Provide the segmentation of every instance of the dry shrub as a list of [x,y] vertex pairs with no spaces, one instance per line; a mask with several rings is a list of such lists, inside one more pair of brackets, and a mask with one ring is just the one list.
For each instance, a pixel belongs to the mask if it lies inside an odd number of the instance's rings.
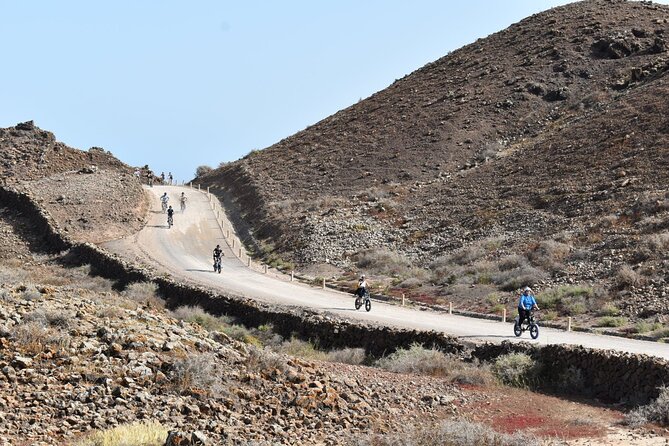
[[362,364],[366,361],[366,357],[365,350],[361,348],[345,348],[340,350],[335,350],[327,353],[327,360],[331,362],[343,363],[347,364],[358,365]]
[[328,355],[324,352],[319,350],[311,343],[296,338],[292,338],[289,340],[285,341],[279,346],[275,350],[280,353],[287,355],[292,356],[315,360],[327,360]]
[[157,285],[151,282],[133,282],[135,283],[128,284],[122,294],[126,297],[140,304],[155,307],[164,308],[164,301],[159,297]]
[[272,351],[268,349],[259,348],[255,346],[250,346],[246,364],[248,369],[261,372],[278,370],[282,372],[286,371],[289,367],[288,360],[286,356]]
[[59,350],[63,350],[70,347],[71,339],[69,334],[65,333],[60,330],[45,326],[41,321],[27,321],[13,327],[10,331],[12,340],[19,346],[24,349],[29,353],[36,354],[44,350],[46,346],[51,346],[55,347]]
[[198,389],[206,392],[212,395],[219,395],[222,391],[222,385],[219,377],[224,375],[217,365],[217,360],[215,355],[208,353],[197,354],[190,355],[182,359],[177,360],[173,365],[169,375],[170,380],[173,386],[179,391],[194,389]]
[[53,327],[61,329],[67,329],[71,325],[73,317],[71,314],[63,310],[50,310],[38,309],[24,316],[24,320],[27,322],[34,322],[39,324],[46,328],[47,327]]
[[546,274],[543,272],[533,267],[527,265],[499,272],[493,275],[492,280],[502,291],[513,291],[525,286],[534,284],[546,278]]
[[506,271],[519,269],[527,266],[528,262],[527,258],[523,256],[517,255],[509,255],[500,259],[498,263],[498,267],[500,271]]
[[481,258],[487,254],[487,252],[485,248],[479,244],[472,244],[474,245],[467,246],[460,249],[451,255],[449,257],[449,261],[459,265],[463,265],[471,263]]
[[564,259],[568,256],[571,249],[569,245],[553,240],[546,240],[541,242],[537,245],[531,248],[527,255],[528,259],[535,265],[543,268],[549,271],[557,271],[562,268]]
[[376,366],[396,373],[413,373],[445,377],[451,381],[464,384],[488,385],[494,382],[494,378],[487,366],[481,366],[474,364],[469,364],[454,356],[445,354],[437,349],[429,349],[417,344],[413,344],[407,349],[399,349],[393,353],[376,361]]
[[649,249],[655,252],[660,252],[665,251],[669,249],[669,232],[664,232],[650,235],[646,238],[645,243]]
[[492,365],[492,373],[504,384],[515,387],[526,388],[536,380],[537,366],[536,362],[528,355],[523,353],[510,353],[497,358]]
[[196,306],[183,306],[178,308],[171,313],[174,318],[188,322],[197,324],[209,331],[223,331],[228,326],[229,322],[226,318],[212,315],[208,313],[200,307]]
[[625,418],[626,424],[634,426],[637,426],[651,422],[665,426],[669,426],[669,387],[661,387],[658,398],[654,401],[647,405],[639,407],[627,414]]
[[7,284],[13,284],[22,283],[28,280],[29,273],[25,269],[21,268],[17,268],[6,265],[0,265],[0,283]]
[[76,442],[75,446],[162,446],[168,434],[168,429],[155,422],[136,422],[131,424],[122,425],[102,431],[97,431],[91,434],[87,434],[85,438]]
[[644,278],[636,271],[632,267],[628,265],[622,265],[616,274],[615,278],[615,282],[617,287],[622,290],[627,289],[634,287],[640,287],[644,282]]
[[415,277],[411,277],[402,281],[398,286],[399,288],[406,289],[418,288],[422,285],[423,281]]
[[411,264],[409,260],[395,252],[380,248],[371,248],[358,252],[356,263],[358,267],[366,269],[379,274],[383,274],[395,276],[404,276],[411,271]]
[[547,289],[537,296],[537,302],[542,309],[555,309],[559,314],[576,315],[595,310],[599,307],[598,301],[599,297],[599,293],[595,288],[585,285],[563,285],[558,287]]
[[543,443],[537,438],[518,433],[512,435],[497,433],[491,428],[481,424],[464,420],[445,420],[435,425],[422,423],[411,426],[398,432],[382,435],[371,435],[366,438],[357,438],[352,444],[359,446],[472,446],[538,446]]

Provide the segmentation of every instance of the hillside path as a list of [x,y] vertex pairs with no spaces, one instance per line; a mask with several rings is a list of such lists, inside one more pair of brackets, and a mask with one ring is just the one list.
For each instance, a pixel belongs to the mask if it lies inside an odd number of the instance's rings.
[[[172,186],[156,186],[147,189],[149,196],[149,213],[147,225],[138,233],[127,238],[104,243],[102,247],[134,261],[146,263],[185,281],[270,303],[311,308],[329,312],[345,318],[362,320],[388,326],[425,330],[441,331],[467,341],[479,342],[524,341],[540,344],[574,344],[595,348],[647,354],[669,359],[669,344],[635,340],[618,337],[576,332],[570,332],[541,327],[539,339],[533,342],[525,332],[519,339],[513,336],[512,324],[461,316],[373,301],[371,311],[354,310],[352,295],[332,290],[325,290],[296,282],[290,282],[289,277],[268,273],[259,265],[248,266],[247,258],[238,259],[240,242],[232,234],[226,239],[230,226],[215,197],[191,188]],[[161,212],[159,196],[168,191],[170,203],[175,209],[174,226],[168,230],[166,223],[166,215]],[[223,269],[221,274],[213,273],[212,252],[217,243],[224,247]],[[178,196],[184,191],[188,199],[186,212],[180,213]]]

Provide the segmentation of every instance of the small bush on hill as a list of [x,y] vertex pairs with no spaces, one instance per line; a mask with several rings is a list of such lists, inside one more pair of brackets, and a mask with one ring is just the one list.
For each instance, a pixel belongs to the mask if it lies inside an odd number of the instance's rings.
[[528,259],[535,265],[549,271],[557,271],[561,269],[564,260],[570,252],[570,245],[553,240],[546,240],[541,242],[537,245],[531,248],[527,255]]
[[618,288],[622,290],[631,288],[632,287],[638,287],[642,285],[644,281],[643,277],[630,266],[628,265],[622,265],[619,269],[616,275],[615,281]]
[[362,364],[366,361],[366,357],[365,350],[361,348],[343,348],[345,349],[331,351],[327,353],[327,361],[333,362],[356,365]]
[[173,386],[179,391],[187,390],[195,388],[206,392],[213,395],[217,395],[221,393],[222,389],[220,378],[220,372],[216,366],[217,360],[215,355],[207,353],[188,356],[175,362],[169,375],[170,380]]
[[536,370],[537,364],[529,355],[521,353],[512,353],[498,357],[492,365],[492,373],[504,384],[515,387],[526,388],[536,380]]
[[213,170],[211,166],[205,165],[201,165],[196,168],[196,172],[195,173],[196,177],[200,177],[205,175],[209,173]]
[[164,301],[159,297],[157,285],[151,282],[135,282],[126,286],[125,290],[121,294],[134,301],[143,305],[148,305],[161,308],[164,307]]
[[627,414],[625,418],[626,424],[636,426],[651,422],[665,426],[669,426],[669,387],[662,387],[658,397],[656,400],[645,406],[641,406]]
[[195,306],[181,306],[172,312],[172,316],[177,319],[192,323],[196,323],[208,331],[223,331],[228,326],[228,322],[225,318],[212,315],[206,312],[202,308]]
[[372,248],[361,251],[357,254],[357,258],[356,263],[358,267],[380,274],[384,274],[394,276],[406,276],[411,270],[411,264],[409,260],[397,253],[384,249],[376,248]]

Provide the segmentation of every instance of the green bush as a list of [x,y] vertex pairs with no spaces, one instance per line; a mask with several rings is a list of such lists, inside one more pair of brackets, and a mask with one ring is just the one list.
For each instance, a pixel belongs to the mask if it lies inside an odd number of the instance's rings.
[[443,352],[435,349],[428,349],[419,344],[413,344],[407,349],[399,349],[391,354],[380,359],[376,363],[377,366],[386,370],[398,373],[412,373],[425,374],[437,376],[446,376],[453,365]]
[[624,326],[627,322],[627,318],[622,317],[605,316],[600,318],[597,322],[596,326],[601,327],[612,327],[612,328]]

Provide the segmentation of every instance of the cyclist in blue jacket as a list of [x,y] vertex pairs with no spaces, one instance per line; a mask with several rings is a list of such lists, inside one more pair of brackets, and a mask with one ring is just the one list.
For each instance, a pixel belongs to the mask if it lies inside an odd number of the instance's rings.
[[524,320],[528,317],[533,309],[539,309],[535,298],[530,287],[525,287],[520,297],[518,305],[519,323],[522,324]]

